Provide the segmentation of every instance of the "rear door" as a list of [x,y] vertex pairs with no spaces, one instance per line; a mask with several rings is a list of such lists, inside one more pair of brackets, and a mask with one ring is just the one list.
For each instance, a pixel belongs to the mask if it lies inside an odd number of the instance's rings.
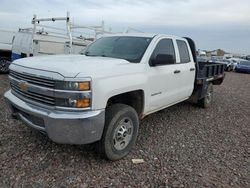
[[195,65],[192,57],[191,50],[186,40],[178,39],[177,38],[176,42],[178,50],[179,57],[176,64],[178,68],[176,69],[180,70],[180,76],[175,79],[178,79],[178,94],[180,98],[184,99],[190,97],[192,93],[194,88],[195,70]]

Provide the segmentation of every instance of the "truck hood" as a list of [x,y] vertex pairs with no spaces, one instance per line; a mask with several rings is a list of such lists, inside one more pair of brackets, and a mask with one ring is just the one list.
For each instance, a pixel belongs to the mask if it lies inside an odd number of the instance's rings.
[[104,57],[93,57],[81,55],[53,55],[49,56],[44,56],[25,58],[14,61],[12,64],[29,68],[33,69],[46,71],[58,73],[65,77],[72,77],[70,78],[79,77],[97,77],[108,76],[112,75],[113,76],[121,74],[125,74],[129,71],[130,73],[139,71],[137,67],[142,67],[137,63],[131,63],[125,60],[121,59],[112,58]]

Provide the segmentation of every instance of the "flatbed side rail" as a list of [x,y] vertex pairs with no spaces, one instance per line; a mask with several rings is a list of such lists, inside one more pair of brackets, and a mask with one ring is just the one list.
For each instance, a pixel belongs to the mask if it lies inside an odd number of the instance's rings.
[[224,72],[225,68],[226,68],[224,64],[214,63],[203,63],[203,62],[201,63],[199,62],[200,65],[203,64],[199,70],[198,71],[197,77],[198,81],[200,79],[207,79],[214,78],[222,76],[224,76]]
[[190,100],[196,103],[201,99],[205,97],[208,85],[211,83],[214,85],[219,85],[223,82],[225,75],[224,71],[227,65],[215,63],[199,62],[198,64],[197,75],[194,86],[194,90],[191,97],[190,96]]

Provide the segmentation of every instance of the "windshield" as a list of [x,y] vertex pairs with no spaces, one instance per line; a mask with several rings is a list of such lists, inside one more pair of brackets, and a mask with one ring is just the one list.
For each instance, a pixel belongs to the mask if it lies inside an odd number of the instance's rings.
[[242,61],[241,60],[240,65],[250,66],[250,61]]
[[124,59],[128,61],[137,63],[140,62],[146,50],[152,39],[153,38],[141,37],[140,37],[118,36],[115,36],[111,37],[106,37],[98,39],[98,40],[90,45],[86,50],[84,54],[87,56],[95,56],[110,57],[115,58]]

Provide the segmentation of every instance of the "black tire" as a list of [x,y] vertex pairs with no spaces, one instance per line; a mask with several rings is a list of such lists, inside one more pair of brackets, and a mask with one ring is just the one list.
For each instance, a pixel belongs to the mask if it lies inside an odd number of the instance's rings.
[[0,57],[0,73],[4,73],[5,74],[9,72],[9,67],[11,60],[8,58],[4,57]]
[[[137,113],[134,108],[131,107],[127,105],[121,104],[114,104],[106,109],[106,112],[105,125],[103,133],[102,138],[98,143],[99,151],[108,159],[113,161],[118,160],[124,157],[130,152],[134,145],[135,145],[138,133],[139,125],[139,119]],[[127,129],[127,133],[120,126],[124,126],[128,127],[128,124],[130,127],[132,123],[132,128]],[[126,140],[127,140],[129,136],[130,141],[124,142],[123,144],[122,139],[125,139],[124,134],[125,136],[125,132],[127,137]],[[119,134],[121,129],[123,130],[123,134]],[[121,140],[117,141],[118,134],[120,139]],[[121,148],[117,149],[120,145]],[[121,142],[120,144],[118,143]]]
[[204,108],[207,108],[211,106],[213,98],[213,84],[211,83],[209,83],[207,87],[207,89],[206,94],[204,98],[199,100],[198,103],[198,105]]
[[226,66],[225,71],[230,72],[231,70],[231,66],[229,65],[230,66]]
[[233,66],[230,65],[229,71],[231,71],[229,72],[233,71]]

